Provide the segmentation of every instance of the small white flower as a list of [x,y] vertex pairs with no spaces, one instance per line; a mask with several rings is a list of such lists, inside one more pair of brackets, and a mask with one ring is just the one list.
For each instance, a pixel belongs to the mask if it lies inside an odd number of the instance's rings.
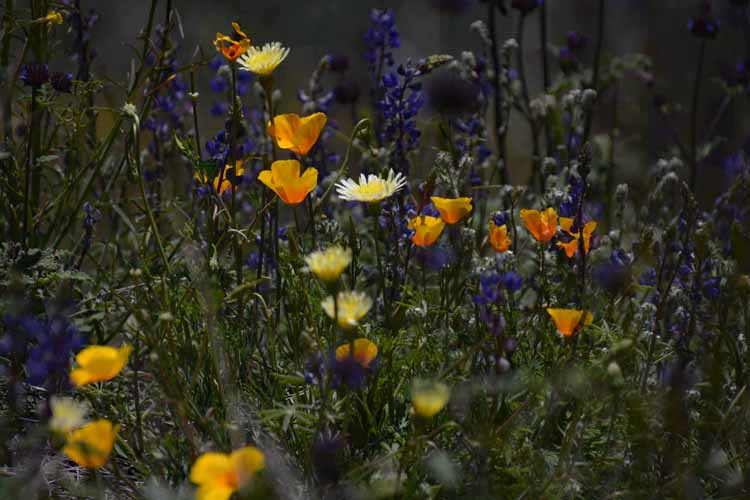
[[87,407],[83,404],[71,398],[53,396],[50,401],[50,405],[52,416],[49,422],[50,429],[54,432],[63,435],[67,434],[84,425],[86,422]]

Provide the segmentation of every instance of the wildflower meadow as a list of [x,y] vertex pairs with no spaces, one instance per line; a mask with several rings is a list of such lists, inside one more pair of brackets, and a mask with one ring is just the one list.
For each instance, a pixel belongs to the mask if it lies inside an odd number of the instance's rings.
[[[671,24],[679,24],[677,52],[693,69],[668,81],[647,50],[623,51],[609,43],[635,30],[621,14],[651,2],[632,0],[414,0],[411,5],[438,12],[466,44],[416,56],[403,27],[412,25],[408,2],[351,2],[364,29],[315,58],[285,39],[265,39],[264,0],[252,2],[259,14],[183,19],[181,0],[42,0],[2,0],[0,30],[0,499],[559,499],[749,499],[750,484],[750,130],[742,128],[750,91],[750,3],[746,0],[686,0],[673,3]],[[115,3],[137,22],[125,40],[97,28]],[[552,12],[564,4],[585,21],[585,31]],[[344,30],[345,21],[326,11],[326,31]],[[216,35],[187,43],[202,21]],[[294,12],[284,11],[273,23],[293,22]],[[647,117],[651,126],[633,127],[634,116]],[[313,40],[321,34],[310,28],[297,36]],[[197,1],[206,14],[215,6]]]

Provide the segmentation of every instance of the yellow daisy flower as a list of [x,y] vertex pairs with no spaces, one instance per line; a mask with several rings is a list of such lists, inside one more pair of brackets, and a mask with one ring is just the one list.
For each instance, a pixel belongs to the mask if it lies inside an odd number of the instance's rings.
[[352,249],[333,246],[323,251],[316,251],[305,257],[305,261],[309,269],[320,279],[325,282],[333,282],[337,281],[342,273],[352,261]]
[[340,292],[337,297],[337,306],[338,312],[336,315],[336,308],[334,299],[331,295],[321,302],[322,308],[331,319],[337,319],[339,326],[345,330],[350,330],[356,327],[361,319],[366,315],[372,306],[372,301],[366,294],[355,291],[348,291],[344,292]]
[[240,69],[252,72],[262,77],[267,77],[271,76],[275,69],[283,62],[291,50],[282,46],[280,42],[273,42],[266,44],[259,48],[254,46],[249,48],[243,56],[239,60]]
[[53,396],[50,400],[50,407],[52,415],[48,424],[51,431],[61,435],[65,435],[84,425],[86,421],[87,407],[73,398]]

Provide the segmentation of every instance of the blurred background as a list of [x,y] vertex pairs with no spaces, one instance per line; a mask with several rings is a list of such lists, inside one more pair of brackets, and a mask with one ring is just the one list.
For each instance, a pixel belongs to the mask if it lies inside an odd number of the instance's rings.
[[[475,20],[487,18],[487,4],[476,0],[416,0],[404,1],[336,0],[314,1],[292,0],[246,1],[214,0],[173,0],[183,27],[182,57],[187,61],[198,46],[210,57],[214,56],[211,42],[217,31],[230,32],[230,21],[237,20],[255,44],[278,40],[292,48],[291,54],[278,73],[277,81],[285,96],[280,111],[298,113],[297,89],[306,88],[309,77],[323,54],[347,56],[350,67],[347,77],[360,88],[359,107],[367,107],[368,76],[363,37],[369,25],[370,8],[393,8],[402,44],[396,55],[396,62],[438,53],[458,55],[465,50],[482,51],[479,38],[469,27]],[[604,57],[643,53],[653,60],[653,84],[632,77],[619,94],[619,163],[624,178],[636,178],[660,155],[664,155],[674,134],[658,116],[653,105],[655,97],[676,103],[675,131],[687,141],[690,106],[700,41],[687,30],[690,18],[699,14],[699,0],[606,0]],[[724,97],[719,78],[724,71],[750,56],[746,0],[714,0],[712,13],[722,22],[718,38],[708,42],[699,122],[705,130]],[[138,30],[146,23],[149,0],[112,1],[106,0],[82,0],[82,5],[99,11],[101,18],[93,33],[99,53],[96,72],[120,81],[129,69]],[[596,34],[597,0],[559,0],[549,2],[549,44],[564,46],[566,34],[573,29],[590,37],[582,59],[589,66],[593,57]],[[723,154],[735,150],[744,142],[747,121],[745,98],[734,99],[718,124],[718,131],[730,139],[722,147]],[[525,51],[532,97],[540,92],[540,64],[541,46],[538,28],[538,14],[532,14],[527,24]],[[511,158],[529,156],[528,131],[519,121],[511,132]],[[499,16],[499,39],[504,40],[516,36],[517,12],[511,9],[508,16]],[[612,111],[607,109],[606,95],[596,115],[595,131],[610,128]],[[349,129],[350,112],[337,117],[344,131]],[[201,85],[204,92],[213,72],[206,70]],[[219,127],[221,121],[207,116],[203,123]],[[555,70],[556,58],[550,57]],[[429,109],[422,118],[429,119]]]

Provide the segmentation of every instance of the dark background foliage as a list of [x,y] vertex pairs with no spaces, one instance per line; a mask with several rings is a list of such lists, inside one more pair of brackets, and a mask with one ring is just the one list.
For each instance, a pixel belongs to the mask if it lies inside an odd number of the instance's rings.
[[[402,44],[396,56],[398,61],[440,53],[459,55],[464,50],[480,50],[480,42],[469,26],[477,19],[486,19],[486,4],[476,0],[357,1],[345,0],[306,1],[282,0],[265,2],[178,0],[174,4],[180,15],[184,35],[183,54],[188,58],[198,46],[209,57],[213,57],[212,39],[217,31],[228,32],[230,20],[238,20],[255,44],[278,40],[292,48],[291,55],[278,72],[277,79],[284,93],[283,111],[300,111],[295,96],[324,54],[344,55],[348,58],[352,76],[360,88],[360,106],[366,106],[367,73],[363,35],[370,23],[367,14],[372,7],[394,8]],[[608,9],[603,49],[605,56],[619,56],[631,53],[642,53],[653,59],[653,82],[629,78],[620,93],[618,111],[620,147],[617,160],[623,180],[637,181],[647,166],[668,149],[673,133],[655,111],[654,101],[663,99],[675,105],[674,128],[686,141],[689,134],[689,114],[700,41],[688,31],[688,21],[699,13],[698,0],[610,0],[605,3]],[[720,86],[721,74],[750,55],[750,38],[747,15],[729,0],[713,1],[713,13],[721,22],[719,37],[708,42],[699,122],[702,130],[708,127],[723,97]],[[149,2],[142,0],[124,1],[88,1],[102,16],[94,34],[99,49],[98,68],[116,79],[127,71],[132,48],[124,45],[144,22]],[[585,54],[587,66],[592,61],[596,36],[597,0],[564,0],[549,2],[550,46],[563,46],[568,31],[575,30],[589,37]],[[745,141],[746,103],[737,98],[718,124],[718,133],[730,139],[720,150],[724,153],[736,150]],[[532,97],[541,91],[540,63],[541,47],[536,15],[531,15],[526,33],[525,50]],[[527,132],[521,126],[511,129],[510,151],[511,171],[522,171],[530,149]],[[719,171],[722,153],[703,165],[706,200],[719,186],[718,177],[711,170]],[[500,19],[499,38],[503,40],[516,36],[517,14],[513,11]],[[595,127],[601,130],[610,128],[612,111],[605,111],[612,95],[604,97]],[[345,130],[349,127],[348,116],[341,116]],[[517,182],[523,181],[523,173],[516,175]]]

